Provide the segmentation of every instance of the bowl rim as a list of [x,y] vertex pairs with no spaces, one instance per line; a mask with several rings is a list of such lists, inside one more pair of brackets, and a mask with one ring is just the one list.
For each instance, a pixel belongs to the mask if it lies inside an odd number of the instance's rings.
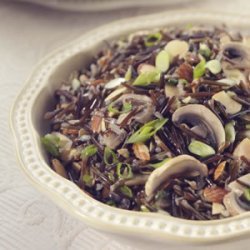
[[[32,116],[31,111],[35,98],[46,85],[46,81],[51,73],[65,60],[81,52],[85,52],[96,44],[101,41],[120,34],[124,32],[131,32],[135,30],[157,27],[164,25],[170,25],[174,23],[183,23],[184,20],[192,20],[196,21],[201,17],[203,20],[223,23],[223,22],[242,27],[248,27],[250,24],[250,18],[244,17],[243,21],[241,15],[232,15],[219,12],[213,12],[197,10],[191,10],[187,13],[186,11],[170,11],[130,18],[125,19],[107,24],[86,33],[79,38],[53,51],[39,63],[25,82],[21,90],[14,101],[10,114],[10,125],[14,140],[18,161],[23,171],[34,186],[53,200],[58,205],[78,218],[95,227],[107,231],[129,234],[136,234],[142,236],[150,232],[147,237],[155,239],[182,239],[186,242],[198,243],[205,242],[212,242],[232,238],[246,234],[250,232],[250,213],[245,213],[241,215],[221,220],[207,221],[191,221],[160,214],[148,213],[129,211],[111,207],[95,200],[83,192],[73,183],[56,174],[46,163],[41,154],[38,148],[38,143],[31,120]],[[130,24],[133,23],[136,28],[131,29]]]
[[[171,5],[178,3],[176,2],[181,2],[181,0],[175,1],[177,0],[172,0],[168,3],[165,2],[161,0],[154,0],[154,2],[153,2],[149,0],[142,0],[142,2],[132,0],[122,1],[111,0],[103,2],[104,1],[84,1],[82,2],[78,0],[65,1],[57,2],[51,1],[35,0],[37,1],[31,0],[22,0],[19,2],[26,2],[32,4],[58,10],[62,10],[76,12],[83,12],[92,11],[90,12],[104,11],[117,10],[123,8],[133,8],[138,7],[142,4],[146,7],[151,7],[158,6],[156,7],[165,6],[173,6]],[[184,3],[187,3],[195,0],[184,0]]]

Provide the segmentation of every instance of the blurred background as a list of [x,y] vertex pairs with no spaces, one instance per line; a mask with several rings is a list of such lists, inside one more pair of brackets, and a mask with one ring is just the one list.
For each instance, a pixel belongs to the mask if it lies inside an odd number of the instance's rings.
[[[146,250],[155,248],[155,244],[151,242],[134,241],[108,235],[90,228],[66,214],[58,208],[50,201],[38,192],[27,182],[16,163],[14,150],[11,143],[8,121],[10,107],[15,97],[21,88],[22,84],[31,72],[34,66],[48,53],[59,46],[103,24],[123,18],[162,11],[198,9],[202,8],[210,12],[214,11],[225,12],[244,16],[250,14],[250,0],[244,0],[149,0],[20,0],[14,1],[8,0],[0,1],[0,56],[1,60],[0,73],[0,183],[0,250],[25,249],[47,250],[82,249],[86,250],[99,249],[141,249]],[[221,244],[212,249],[247,249],[250,242],[246,239],[239,242]],[[158,249],[166,249],[164,244],[157,246]],[[186,249],[186,247],[174,247],[170,249]],[[200,249],[199,245],[191,249]],[[202,249],[211,249],[208,245]]]

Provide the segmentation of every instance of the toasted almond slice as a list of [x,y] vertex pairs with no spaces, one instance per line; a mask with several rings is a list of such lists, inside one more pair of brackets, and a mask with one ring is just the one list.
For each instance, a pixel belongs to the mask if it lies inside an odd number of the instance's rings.
[[116,89],[108,95],[105,99],[105,103],[108,103],[116,98],[120,97],[119,96],[127,91],[127,88],[125,87],[119,87]]
[[103,118],[101,114],[97,113],[93,115],[91,121],[91,128],[94,133],[99,133],[101,130],[101,126]]
[[125,158],[128,158],[129,157],[129,153],[128,149],[124,148],[119,149],[117,150],[118,154],[119,154]]
[[150,160],[150,156],[148,147],[145,144],[141,143],[134,143],[133,145],[133,149],[135,156],[139,159],[144,161],[148,161]]
[[225,212],[225,207],[220,203],[213,202],[212,207],[212,214],[215,215],[220,214],[224,214]]
[[225,161],[224,161],[220,163],[217,167],[214,173],[214,180],[218,180],[222,175],[224,173],[225,167],[227,162]]
[[57,173],[63,177],[68,179],[68,176],[66,172],[64,167],[59,160],[55,159],[53,159],[52,162],[53,169],[54,169],[56,173]]
[[204,197],[206,201],[211,202],[222,203],[224,196],[229,192],[224,189],[220,187],[214,186],[210,187],[206,187],[203,192]]

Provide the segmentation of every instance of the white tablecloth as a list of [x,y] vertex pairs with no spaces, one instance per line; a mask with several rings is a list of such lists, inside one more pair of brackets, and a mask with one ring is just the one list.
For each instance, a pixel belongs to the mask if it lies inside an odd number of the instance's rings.
[[[34,65],[51,50],[95,27],[107,22],[128,16],[132,16],[164,9],[162,8],[136,8],[125,10],[119,10],[97,13],[78,13],[57,11],[30,5],[17,4],[6,1],[0,3],[0,113],[0,250],[12,250],[16,249],[25,250],[68,250],[121,249],[125,250],[140,249],[146,250],[151,249],[187,249],[219,249],[232,250],[249,249],[250,240],[246,239],[218,244],[210,246],[180,246],[163,243],[146,242],[141,240],[131,239],[107,234],[93,229],[71,217],[32,187],[20,170],[15,158],[15,151],[12,145],[12,140],[9,130],[8,119],[10,107],[23,82],[31,72]],[[180,6],[174,5],[170,7],[166,6],[165,9],[182,8],[202,6],[206,8],[249,14],[250,3],[246,0],[210,1],[192,1],[188,6]]]

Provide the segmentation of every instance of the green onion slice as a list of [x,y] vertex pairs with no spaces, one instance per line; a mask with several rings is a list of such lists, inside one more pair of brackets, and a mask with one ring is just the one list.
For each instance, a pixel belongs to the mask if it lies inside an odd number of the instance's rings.
[[189,151],[194,154],[203,158],[203,157],[207,157],[215,154],[215,150],[210,146],[200,141],[194,140],[189,144],[188,149]]
[[46,134],[45,136],[41,138],[41,141],[45,148],[52,156],[57,157],[59,156],[59,148],[60,138],[55,135],[51,134]]
[[146,37],[145,41],[145,45],[146,47],[150,47],[155,45],[159,43],[162,39],[162,34],[159,32],[155,32],[157,33],[150,34]]
[[133,83],[133,85],[140,86],[147,86],[151,84],[151,83],[158,82],[160,79],[160,71],[157,69],[155,69],[155,70],[143,72],[137,77]]
[[104,160],[105,164],[110,165],[118,163],[118,159],[117,156],[114,151],[107,147],[105,147],[104,152]]
[[163,118],[162,119],[158,119],[151,121],[147,123],[134,133],[129,137],[126,143],[128,144],[133,143],[144,142],[146,141],[155,134],[158,130],[162,128],[168,120],[169,119]]
[[124,195],[130,198],[134,197],[133,196],[133,192],[132,191],[128,186],[124,185],[125,186],[121,186],[119,189]]
[[86,186],[91,187],[93,183],[93,177],[92,176],[88,174],[84,174],[82,178],[83,178],[83,181]]
[[158,168],[162,166],[168,161],[172,158],[167,158],[161,161],[161,162],[150,164],[150,166],[154,168]]
[[169,53],[165,50],[160,51],[157,55],[155,60],[155,64],[156,68],[160,70],[162,72],[166,72],[168,69],[170,65],[170,58]]
[[202,58],[202,59],[195,67],[193,71],[193,78],[196,80],[203,76],[205,73],[206,66],[206,62],[204,58]]
[[87,158],[92,156],[96,154],[97,152],[97,147],[94,145],[92,144],[87,146],[82,150],[81,154],[81,158]]
[[130,165],[130,164],[125,163],[125,164],[120,162],[120,163],[117,164],[116,171],[117,175],[120,179],[124,179],[131,178],[133,176],[132,169]]

